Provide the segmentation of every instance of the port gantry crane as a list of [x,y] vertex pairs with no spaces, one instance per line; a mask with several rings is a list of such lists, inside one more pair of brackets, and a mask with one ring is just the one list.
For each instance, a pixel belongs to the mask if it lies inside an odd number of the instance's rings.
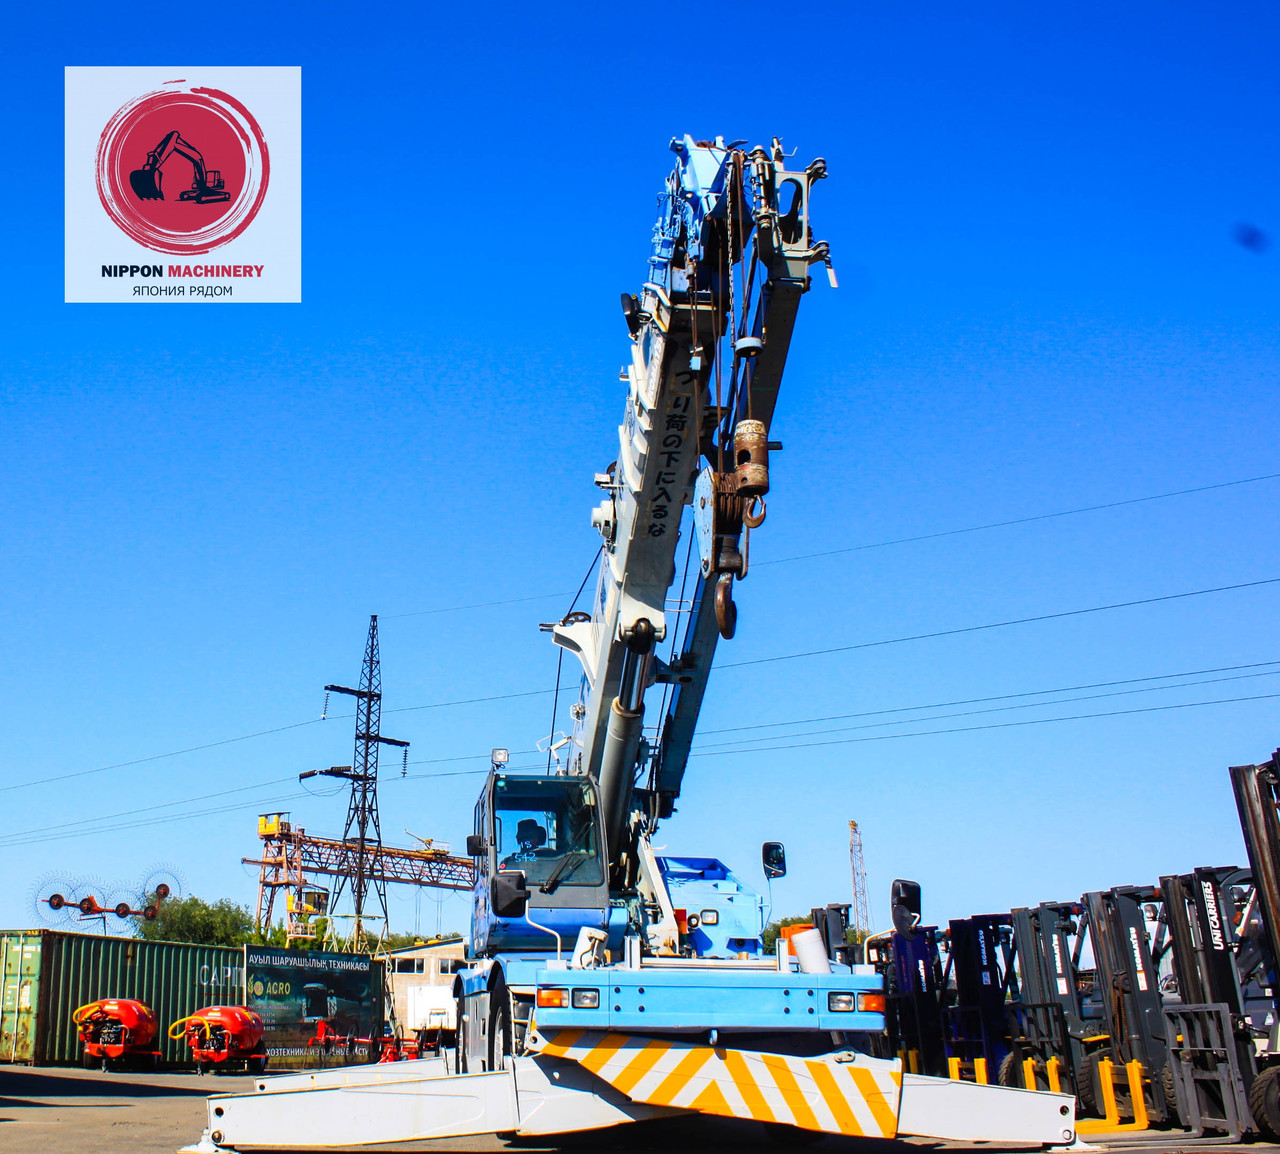
[[[815,264],[831,269],[828,245],[812,235],[809,199],[826,165],[790,170],[780,144],[754,148],[684,137],[671,143],[678,160],[661,196],[648,273],[640,291],[621,298],[630,342],[617,460],[595,478],[605,497],[591,516],[603,549],[592,607],[542,627],[582,664],[582,687],[560,765],[550,774],[517,774],[496,762],[477,804],[468,849],[476,864],[469,967],[456,978],[458,1030],[435,1059],[258,1081],[256,1094],[213,1097],[203,1149],[368,1144],[482,1133],[548,1134],[600,1127],[683,1111],[698,1111],[817,1131],[889,1137],[904,1134],[1055,1144],[1074,1140],[1072,1098],[905,1074],[898,1061],[870,1056],[884,1030],[882,981],[872,968],[834,961],[843,942],[822,942],[799,970],[784,941],[772,955],[763,951],[763,902],[735,872],[714,857],[659,857],[650,843],[656,827],[674,813],[717,645],[736,631],[733,585],[749,572],[749,534],[765,521],[772,419],[798,309]],[[679,638],[668,608],[683,520],[697,542],[698,576]],[[666,690],[666,710],[646,734],[646,695],[658,685]],[[761,861],[769,877],[786,871],[781,845],[766,842]]]

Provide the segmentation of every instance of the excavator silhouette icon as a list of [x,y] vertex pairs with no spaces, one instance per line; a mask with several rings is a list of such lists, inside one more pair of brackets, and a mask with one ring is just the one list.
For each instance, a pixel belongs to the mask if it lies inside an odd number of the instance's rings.
[[192,164],[193,179],[190,187],[182,190],[177,197],[181,201],[192,201],[201,204],[229,201],[232,195],[225,189],[225,181],[218,170],[206,170],[203,155],[176,130],[168,133],[154,150],[149,151],[143,168],[130,172],[130,183],[135,194],[141,200],[165,200],[162,185],[162,168],[175,152],[186,159]]

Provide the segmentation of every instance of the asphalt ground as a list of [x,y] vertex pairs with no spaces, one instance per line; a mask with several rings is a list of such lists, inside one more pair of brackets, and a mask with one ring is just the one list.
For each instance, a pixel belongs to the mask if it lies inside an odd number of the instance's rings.
[[[253,1079],[239,1076],[199,1077],[193,1074],[138,1074],[0,1065],[0,1153],[5,1154],[170,1154],[199,1138],[206,1121],[205,1098],[210,1094],[252,1090]],[[829,1136],[813,1140],[806,1135],[768,1133],[759,1123],[702,1116],[659,1120],[601,1131],[509,1143],[492,1136],[359,1148],[365,1151],[433,1154],[496,1154],[507,1151],[586,1153],[595,1151],[634,1154],[707,1154],[711,1152],[804,1150],[819,1154],[918,1154],[926,1150],[957,1151],[967,1149],[993,1154],[1003,1148],[986,1145],[967,1147],[918,1139],[906,1141],[858,1140]],[[1112,1141],[1090,1135],[1090,1143],[1114,1151],[1173,1152],[1278,1151],[1280,1147],[1259,1143],[1235,1146],[1190,1140],[1178,1134],[1149,1134]]]

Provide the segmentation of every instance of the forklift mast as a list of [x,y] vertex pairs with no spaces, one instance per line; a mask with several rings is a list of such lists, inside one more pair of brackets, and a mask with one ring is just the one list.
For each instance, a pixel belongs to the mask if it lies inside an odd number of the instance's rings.
[[1096,1017],[1086,1016],[1085,976],[1079,972],[1075,942],[1084,908],[1079,903],[1045,903],[1033,908],[1015,908],[1010,915],[1012,938],[1012,964],[1019,974],[1019,996],[1009,1006],[1014,1022],[1014,1049],[1022,1057],[1034,1057],[1042,1063],[1056,1057],[1073,1074],[1082,1067],[1085,1051],[1084,1039],[1105,1032],[1105,1027]]
[[886,1038],[890,1054],[901,1059],[907,1071],[938,1076],[947,1074],[947,1056],[942,1033],[942,1012],[945,990],[937,927],[916,925],[909,937],[894,931],[867,939],[865,957],[884,981]]
[[1268,982],[1273,991],[1276,987],[1276,962],[1280,957],[1280,818],[1277,814],[1278,792],[1280,785],[1280,750],[1270,761],[1261,764],[1230,767],[1230,773],[1255,888],[1255,899],[1268,950],[1270,966]]
[[948,1056],[966,1062],[983,1059],[991,1076],[995,1075],[1010,1052],[1009,1033],[1005,1010],[1008,998],[1017,996],[1018,984],[1013,964],[1012,923],[1010,914],[995,914],[950,921],[947,933],[948,956],[944,973],[944,985],[949,995],[943,1018]]
[[1244,1000],[1236,958],[1237,932],[1245,909],[1238,908],[1236,895],[1245,887],[1252,888],[1249,872],[1233,867],[1199,868],[1190,874],[1160,877],[1160,890],[1163,900],[1161,922],[1152,954],[1158,964],[1168,955],[1179,999],[1184,1003],[1223,1003],[1232,1015],[1244,1014]]
[[1092,946],[1096,970],[1096,989],[1101,998],[1109,1038],[1108,1056],[1121,1068],[1134,1061],[1140,1062],[1150,1082],[1147,1110],[1155,1120],[1165,1121],[1173,1111],[1162,1086],[1169,1055],[1163,1003],[1157,965],[1152,955],[1144,905],[1158,901],[1159,891],[1153,886],[1123,886],[1084,894],[1082,927]]

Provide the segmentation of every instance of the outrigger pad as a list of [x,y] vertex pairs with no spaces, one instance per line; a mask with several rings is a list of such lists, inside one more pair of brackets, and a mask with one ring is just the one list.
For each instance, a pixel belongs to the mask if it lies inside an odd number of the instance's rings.
[[130,174],[130,183],[136,196],[142,200],[164,199],[160,184],[160,174],[156,169],[145,169],[133,170]]

